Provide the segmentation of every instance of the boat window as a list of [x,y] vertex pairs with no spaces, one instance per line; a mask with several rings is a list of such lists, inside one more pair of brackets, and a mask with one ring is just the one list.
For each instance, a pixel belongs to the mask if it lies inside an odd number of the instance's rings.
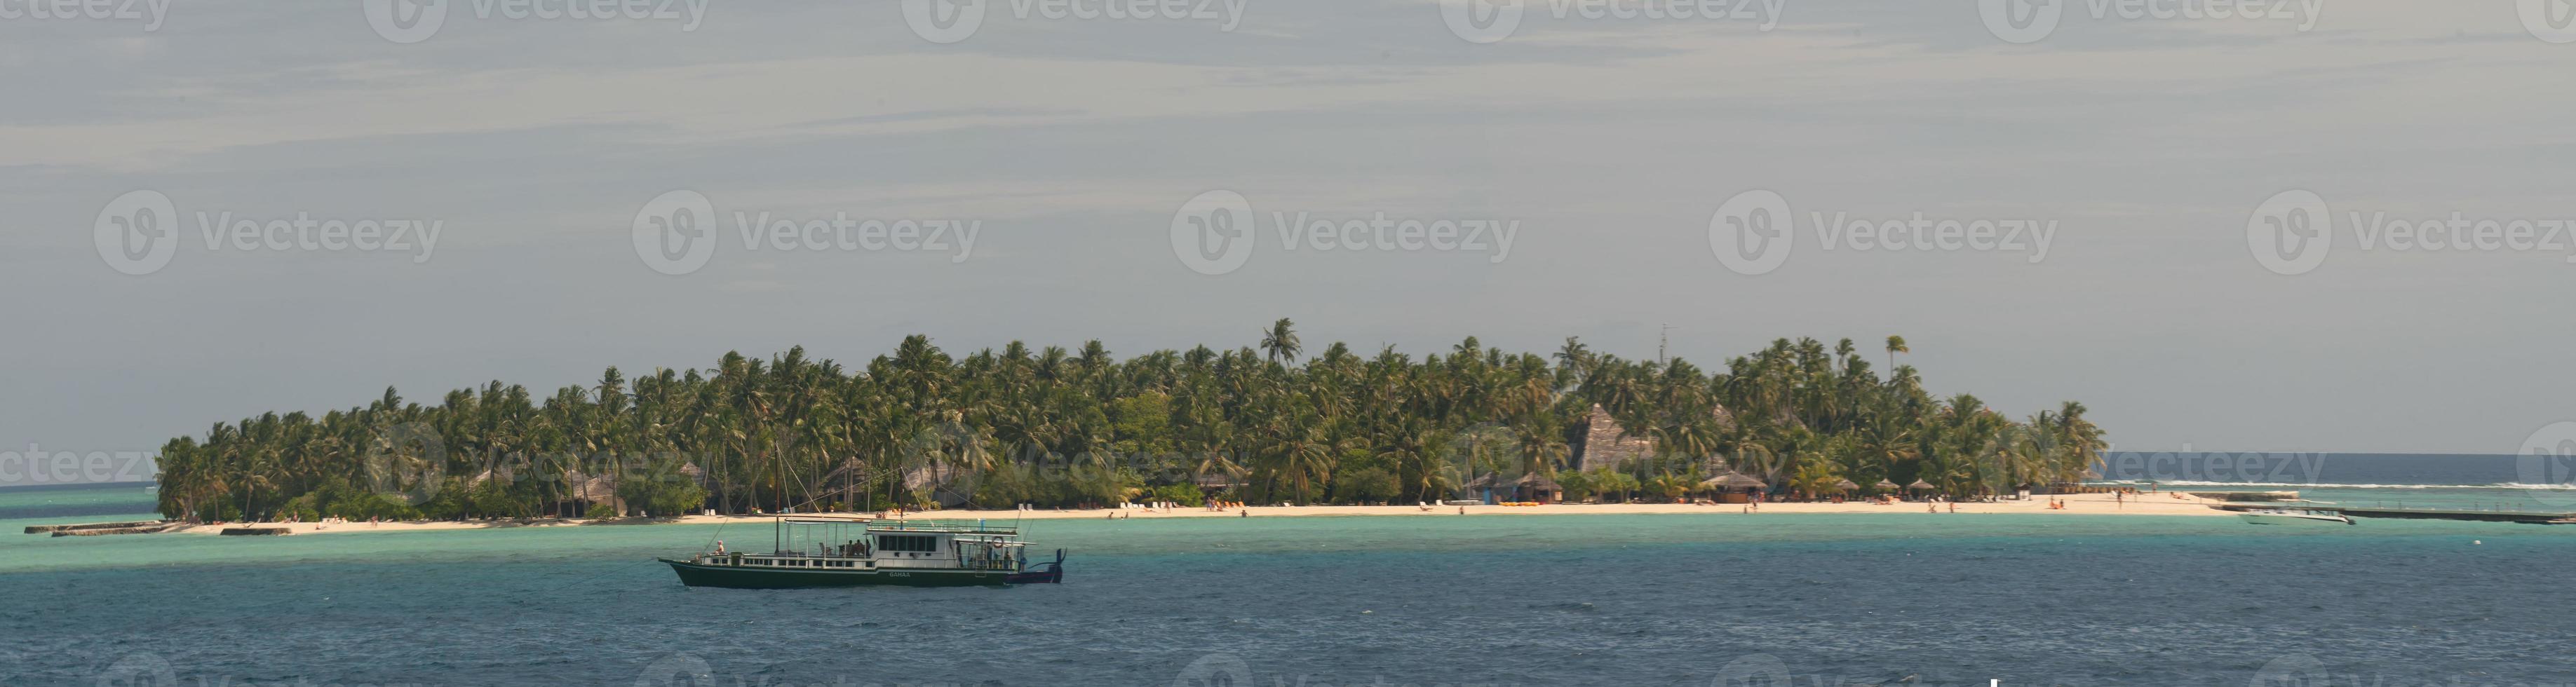
[[939,550],[936,537],[919,535],[878,535],[878,550],[889,552],[934,552]]

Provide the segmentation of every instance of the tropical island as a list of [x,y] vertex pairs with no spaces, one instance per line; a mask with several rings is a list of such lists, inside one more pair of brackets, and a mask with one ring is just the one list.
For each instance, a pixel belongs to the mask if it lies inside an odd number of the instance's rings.
[[1552,353],[1506,353],[1468,337],[1447,351],[1417,358],[1386,347],[1365,358],[1337,341],[1311,357],[1288,319],[1277,320],[1251,347],[1157,351],[1118,360],[1096,339],[1074,350],[1013,344],[954,357],[918,334],[859,368],[808,358],[801,346],[764,360],[728,352],[711,369],[661,370],[630,379],[612,366],[593,384],[564,387],[539,400],[526,387],[499,382],[448,392],[435,406],[406,401],[391,388],[368,405],[321,413],[265,413],[167,442],[160,453],[159,511],[188,522],[581,518],[925,509],[1074,509],[1147,502],[1194,509],[1211,502],[1323,505],[1526,502],[1689,503],[1696,497],[1833,502],[1896,491],[1973,502],[2034,485],[2076,483],[2107,446],[2076,401],[2014,420],[1967,393],[1936,398],[1897,356],[1910,350],[1894,335],[1881,348],[1892,372],[1882,376],[1853,340],[1782,339],[1711,372],[1684,360],[1633,360],[1595,352],[1573,337]]

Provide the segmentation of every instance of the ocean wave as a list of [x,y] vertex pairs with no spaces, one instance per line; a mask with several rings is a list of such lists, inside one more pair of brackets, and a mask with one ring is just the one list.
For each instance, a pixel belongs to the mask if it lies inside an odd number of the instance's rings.
[[2271,487],[2325,489],[2498,489],[2521,490],[2576,490],[2576,483],[2520,483],[2516,482],[2469,485],[2465,484],[2371,484],[2272,482],[2232,482],[2189,480],[2155,481],[2107,480],[2087,483],[2100,485],[2139,486],[2152,484],[2158,486],[2249,487]]

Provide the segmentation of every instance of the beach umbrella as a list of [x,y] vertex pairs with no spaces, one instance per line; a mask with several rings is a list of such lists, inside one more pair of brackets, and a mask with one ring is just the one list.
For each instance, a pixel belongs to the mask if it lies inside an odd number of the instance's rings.
[[1899,488],[1898,485],[1886,479],[1881,479],[1873,487],[1879,490],[1893,490]]
[[1834,486],[1835,490],[1842,491],[1857,489],[1859,485],[1848,479],[1840,479]]
[[1908,485],[1908,489],[1926,490],[1935,488],[1935,486],[1923,480],[1919,479]]

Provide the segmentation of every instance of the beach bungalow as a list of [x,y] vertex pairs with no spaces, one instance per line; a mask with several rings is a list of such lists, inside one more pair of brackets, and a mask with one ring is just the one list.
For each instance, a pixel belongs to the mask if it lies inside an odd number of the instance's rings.
[[1753,495],[1768,488],[1768,483],[1760,479],[1729,470],[1702,481],[1700,486],[1716,490],[1719,503],[1748,503]]
[[1515,479],[1495,473],[1488,473],[1466,483],[1465,488],[1486,504],[1509,502],[1518,503],[1557,503],[1561,501],[1562,487],[1552,478],[1540,473],[1529,473]]

